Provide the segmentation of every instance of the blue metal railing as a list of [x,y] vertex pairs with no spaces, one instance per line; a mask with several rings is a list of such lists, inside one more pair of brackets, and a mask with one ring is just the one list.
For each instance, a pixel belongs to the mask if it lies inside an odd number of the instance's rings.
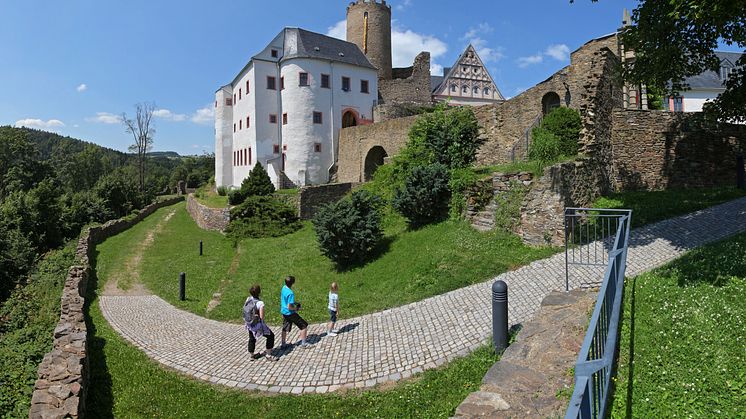
[[[616,210],[617,226],[614,236],[613,245],[608,252],[608,261],[594,310],[575,367],[575,385],[565,418],[600,418],[605,416],[609,393],[612,370],[617,345],[621,313],[621,307],[630,230],[631,210]],[[583,213],[586,223],[592,223],[593,218],[612,213],[607,210],[576,208],[568,209],[566,211],[566,219]]]

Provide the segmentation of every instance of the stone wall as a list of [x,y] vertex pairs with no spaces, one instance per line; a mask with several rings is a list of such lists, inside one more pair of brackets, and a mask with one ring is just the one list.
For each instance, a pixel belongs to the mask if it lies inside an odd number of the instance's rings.
[[187,202],[186,206],[187,210],[190,215],[200,228],[211,231],[224,231],[227,227],[230,221],[230,208],[211,208],[202,204],[195,198],[193,194],[189,194],[187,198]]
[[158,202],[145,207],[136,216],[130,216],[87,229],[80,236],[76,252],[77,265],[70,267],[62,292],[60,308],[60,319],[53,333],[54,337],[52,350],[46,354],[39,366],[29,413],[29,418],[72,417],[82,417],[85,413],[85,398],[89,381],[89,364],[86,327],[84,310],[88,279],[92,270],[90,262],[96,244],[134,225],[158,209],[180,201],[184,198],[180,196]]
[[379,146],[383,148],[388,156],[395,156],[406,143],[409,130],[416,120],[418,116],[412,116],[391,120],[371,125],[345,128],[340,130],[339,138],[338,177],[338,182],[360,182],[364,181],[365,158],[373,147]]
[[[520,195],[533,184],[534,174],[527,172],[518,172],[514,173],[495,173],[488,178],[478,181],[474,187],[467,191],[467,204],[465,217],[475,229],[482,231],[493,230],[496,226],[497,211],[500,211],[502,216],[512,219],[500,221],[510,225],[500,226],[509,229],[520,222],[520,209],[521,199]],[[510,202],[515,200],[519,202]],[[512,210],[515,205],[515,211]]]
[[746,154],[746,126],[726,124],[711,126],[703,122],[701,114],[617,109],[613,112],[612,144],[613,150],[613,182],[616,190],[654,190],[672,188],[700,188],[736,185],[736,156]]
[[379,101],[386,104],[399,103],[432,103],[430,76],[430,53],[425,51],[420,53],[416,56],[412,67],[393,69],[392,75],[391,79],[383,78],[379,78],[378,82],[379,96]]
[[352,190],[354,183],[339,183],[335,184],[330,184],[315,186],[304,187],[299,190],[299,215],[301,219],[306,220],[312,219],[318,208],[326,204],[340,200]]

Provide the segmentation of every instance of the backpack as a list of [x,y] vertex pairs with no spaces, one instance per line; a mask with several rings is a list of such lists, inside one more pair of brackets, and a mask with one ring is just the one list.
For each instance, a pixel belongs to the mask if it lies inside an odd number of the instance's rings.
[[251,297],[245,303],[243,307],[243,318],[246,324],[253,326],[257,324],[260,320],[259,313],[257,306],[258,299]]

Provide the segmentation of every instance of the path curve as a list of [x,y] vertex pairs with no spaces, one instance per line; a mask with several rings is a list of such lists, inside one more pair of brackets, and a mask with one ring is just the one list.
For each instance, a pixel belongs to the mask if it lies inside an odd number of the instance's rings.
[[[100,310],[115,330],[157,362],[199,379],[232,387],[281,393],[325,393],[344,388],[361,388],[404,378],[468,354],[486,342],[491,332],[490,280],[407,305],[342,321],[339,325],[345,332],[335,337],[321,337],[326,326],[322,324],[311,325],[309,331],[310,349],[294,348],[280,353],[280,361],[272,363],[265,360],[249,361],[246,348],[247,333],[242,326],[210,320],[176,308],[156,296],[100,296]],[[689,250],[746,230],[746,197],[718,206],[637,229],[632,232],[628,257],[627,276],[634,276],[673,260]],[[512,325],[532,318],[544,296],[553,290],[565,289],[564,254],[562,253],[496,277],[509,284],[509,315]]]

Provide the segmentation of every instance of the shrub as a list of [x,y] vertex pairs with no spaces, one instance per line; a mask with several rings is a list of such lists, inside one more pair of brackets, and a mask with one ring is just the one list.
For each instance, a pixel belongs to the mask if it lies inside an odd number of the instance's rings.
[[553,162],[558,159],[561,154],[560,138],[540,127],[532,129],[532,141],[529,150],[529,159],[545,163]]
[[241,191],[236,189],[237,190],[230,190],[228,193],[228,201],[230,205],[237,205],[241,204],[244,200],[245,199]]
[[226,186],[221,186],[217,188],[217,194],[220,196],[226,196],[228,192],[228,190]]
[[326,256],[340,267],[344,267],[362,263],[366,260],[382,238],[381,217],[379,212],[380,198],[364,190],[360,190],[352,193],[351,197],[322,207],[313,219],[313,223],[321,251]]
[[231,210],[231,221],[225,232],[235,243],[245,238],[275,237],[288,234],[298,230],[301,226],[294,208],[270,196],[250,196],[242,203]]
[[438,162],[449,168],[467,167],[475,161],[477,152],[483,141],[479,136],[479,126],[476,118],[471,108],[467,107],[448,108],[447,104],[439,104],[432,113],[425,114],[418,118],[409,133],[409,140],[406,147],[416,154],[423,153],[425,162],[430,163]]
[[393,208],[407,219],[410,226],[417,227],[441,220],[447,215],[450,196],[449,179],[448,171],[444,165],[435,163],[431,165],[418,167],[413,170],[411,174],[406,180],[403,188],[397,190],[392,201]]
[[186,182],[188,188],[195,188],[199,187],[203,183],[203,179],[200,173],[194,172],[190,172],[187,177]]
[[267,173],[261,164],[257,162],[255,166],[251,171],[249,175],[242,183],[240,189],[245,199],[251,196],[267,196],[274,193],[275,189]]
[[557,107],[545,116],[541,123],[541,128],[558,137],[559,143],[559,152],[558,156],[573,156],[577,154],[579,146],[578,143],[582,126],[581,118],[579,112],[571,108],[565,107]]

